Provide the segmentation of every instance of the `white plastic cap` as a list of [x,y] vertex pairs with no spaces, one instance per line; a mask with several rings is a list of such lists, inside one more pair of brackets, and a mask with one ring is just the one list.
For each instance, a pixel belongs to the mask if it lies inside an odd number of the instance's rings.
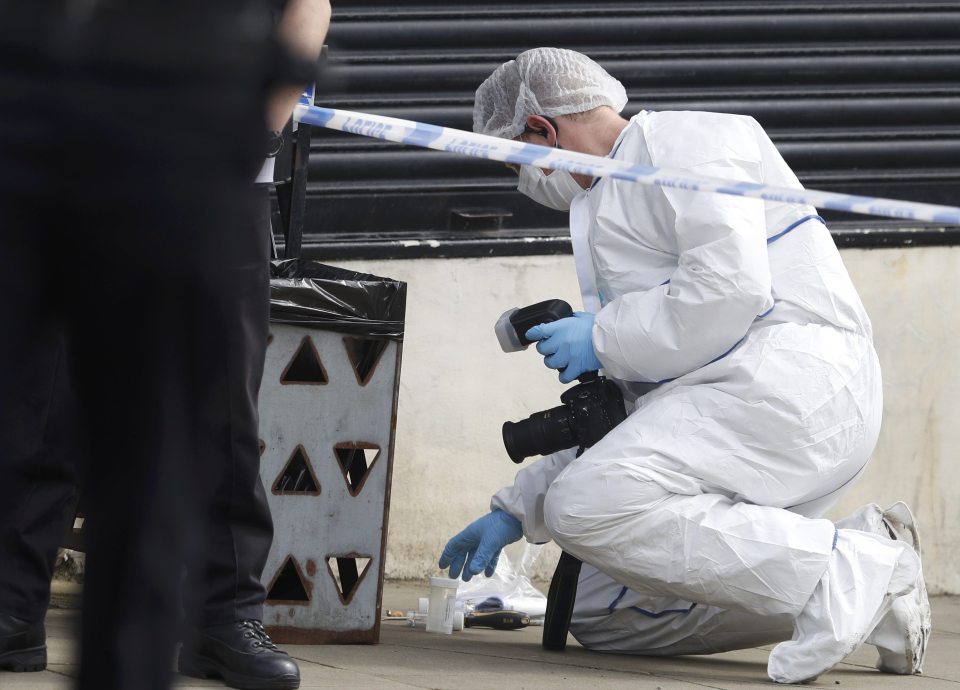
[[459,580],[439,577],[430,577],[429,582],[431,587],[438,587],[452,589],[457,589],[459,585]]
[[621,112],[628,100],[623,85],[587,56],[570,50],[544,47],[529,50],[498,67],[478,88],[475,95],[473,128],[475,132],[509,139],[513,139],[521,134],[530,115],[540,115],[550,117],[588,111],[601,106],[609,106]]
[[500,316],[495,325],[495,333],[503,352],[517,352],[525,349],[526,347],[519,339],[513,326],[510,322],[510,318],[519,308],[510,308]]

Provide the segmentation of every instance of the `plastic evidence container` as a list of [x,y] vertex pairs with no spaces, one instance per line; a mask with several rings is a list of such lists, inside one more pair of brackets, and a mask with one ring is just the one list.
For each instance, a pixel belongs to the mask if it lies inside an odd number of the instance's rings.
[[454,622],[458,580],[431,576],[430,581],[429,608],[427,612],[426,631],[444,634],[452,634]]

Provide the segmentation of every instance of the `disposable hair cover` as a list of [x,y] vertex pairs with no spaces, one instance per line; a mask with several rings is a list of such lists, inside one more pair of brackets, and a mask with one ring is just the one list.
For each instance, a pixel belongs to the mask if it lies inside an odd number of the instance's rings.
[[473,128],[475,132],[509,139],[519,136],[524,130],[527,118],[532,114],[550,117],[585,112],[601,106],[608,106],[620,113],[628,101],[624,86],[589,57],[571,50],[552,48],[536,48],[522,53],[514,60],[509,61],[498,67],[476,91]]

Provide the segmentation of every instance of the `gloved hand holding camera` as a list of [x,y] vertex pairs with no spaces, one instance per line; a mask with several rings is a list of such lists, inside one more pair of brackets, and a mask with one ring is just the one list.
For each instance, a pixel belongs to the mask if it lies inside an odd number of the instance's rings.
[[528,340],[537,341],[536,349],[543,357],[548,368],[560,370],[559,379],[562,383],[572,382],[584,373],[599,370],[602,365],[595,353],[592,341],[592,329],[596,315],[586,312],[574,312],[573,316],[535,326],[526,331],[525,336]]
[[567,448],[577,447],[582,451],[597,441],[626,417],[622,396],[616,385],[598,374],[601,365],[594,351],[592,342],[593,314],[573,311],[568,303],[556,299],[508,310],[496,321],[495,332],[502,349],[506,352],[521,351],[535,342],[539,353],[544,355],[547,367],[561,369],[560,380],[566,384],[580,378],[580,383],[561,394],[561,406],[532,414],[528,419],[517,423],[507,422],[503,424],[503,438],[508,455],[517,463],[532,455],[543,455]]

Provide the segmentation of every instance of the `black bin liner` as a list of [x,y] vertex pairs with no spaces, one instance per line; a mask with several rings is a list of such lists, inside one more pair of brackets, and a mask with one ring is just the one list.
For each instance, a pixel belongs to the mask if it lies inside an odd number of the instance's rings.
[[339,332],[362,337],[386,338],[398,341],[403,341],[406,298],[406,283],[390,279],[343,269],[304,259],[293,259],[272,262],[270,288],[270,322]]

